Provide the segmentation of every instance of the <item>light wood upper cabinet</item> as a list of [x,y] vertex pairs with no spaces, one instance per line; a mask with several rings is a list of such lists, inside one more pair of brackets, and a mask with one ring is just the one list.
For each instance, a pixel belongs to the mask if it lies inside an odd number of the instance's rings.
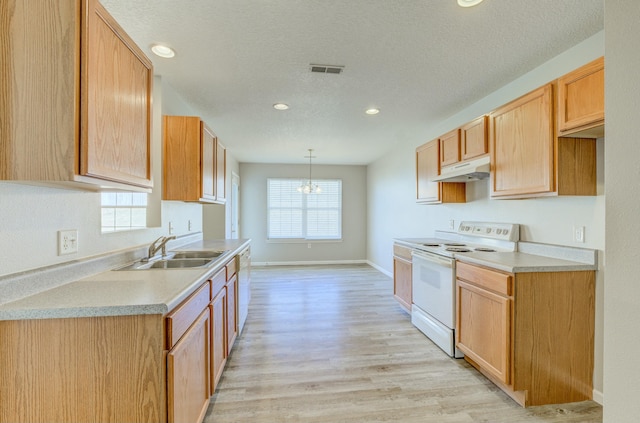
[[58,184],[92,189],[107,188],[148,191],[152,187],[151,152],[151,100],[153,71],[151,62],[97,0],[51,2],[47,3],[7,0],[6,9],[11,12],[0,14],[0,25],[7,36],[0,45],[1,80],[0,115],[8,119],[0,135],[0,179]]
[[481,116],[465,125],[460,128],[461,160],[469,160],[489,153],[488,144],[488,116]]
[[163,116],[163,199],[212,203],[222,203],[226,202],[224,193],[226,165],[226,151],[219,143],[215,134],[198,116]]
[[604,57],[601,57],[558,79],[558,105],[557,109],[558,125],[558,134],[564,136],[572,134],[576,136],[587,137],[604,137]]
[[548,84],[498,109],[490,114],[491,188],[491,198],[520,198],[562,195],[596,195],[596,148],[595,139],[559,137],[555,137],[553,107],[554,103],[553,84]]
[[439,138],[440,158],[440,166],[442,167],[459,162],[461,157],[460,152],[460,128],[443,135]]
[[591,399],[593,374],[595,271],[524,273],[511,274],[458,261],[456,265],[456,345],[465,355],[465,359],[523,406],[573,402]]
[[216,161],[215,184],[215,193],[216,199],[218,203],[222,203],[226,202],[226,149],[218,140],[216,147]]
[[490,113],[491,187],[491,197],[545,194],[553,193],[555,189],[554,172],[554,152],[555,138],[553,120],[553,86],[548,84]]
[[437,139],[420,146],[416,150],[416,186],[417,202],[424,204],[451,203],[460,203],[466,201],[466,187],[465,183],[452,183],[432,182],[431,180],[439,175],[440,163],[440,147],[439,140]]

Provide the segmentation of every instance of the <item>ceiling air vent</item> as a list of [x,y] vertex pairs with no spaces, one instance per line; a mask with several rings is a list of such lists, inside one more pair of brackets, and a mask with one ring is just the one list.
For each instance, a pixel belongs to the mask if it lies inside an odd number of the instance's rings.
[[311,64],[310,67],[311,72],[319,73],[332,74],[339,74],[344,70],[344,66],[336,65],[325,65]]

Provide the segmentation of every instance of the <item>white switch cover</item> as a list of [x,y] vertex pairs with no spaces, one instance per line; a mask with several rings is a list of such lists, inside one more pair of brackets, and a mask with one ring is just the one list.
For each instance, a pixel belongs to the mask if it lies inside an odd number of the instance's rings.
[[58,255],[63,255],[70,254],[78,252],[78,231],[74,229],[75,230],[64,230],[58,231]]
[[583,226],[575,226],[574,229],[574,241],[580,243],[584,243],[585,241],[585,227]]

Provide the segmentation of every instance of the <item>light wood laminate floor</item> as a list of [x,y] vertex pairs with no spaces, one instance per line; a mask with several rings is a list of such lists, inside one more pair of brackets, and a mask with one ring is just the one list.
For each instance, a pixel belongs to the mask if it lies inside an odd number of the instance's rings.
[[392,280],[368,265],[342,265],[338,266],[252,267],[252,299],[245,328],[235,345],[205,419],[206,423],[273,423],[296,422],[314,423],[367,422],[435,422],[439,423],[462,422],[602,422],[602,407],[591,401],[568,404],[522,408],[464,361],[450,358],[411,325],[409,317],[392,298]]

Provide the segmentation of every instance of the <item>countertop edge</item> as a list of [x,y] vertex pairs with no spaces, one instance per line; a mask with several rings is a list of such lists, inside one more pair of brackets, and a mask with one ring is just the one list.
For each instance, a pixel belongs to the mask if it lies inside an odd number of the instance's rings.
[[[240,243],[237,247],[230,249],[228,253],[220,257],[211,267],[203,268],[200,274],[191,278],[177,294],[158,302],[143,304],[125,304],[98,306],[92,306],[37,308],[5,308],[13,302],[0,304],[0,321],[42,319],[71,318],[98,317],[153,314],[166,315],[181,303],[199,287],[224,267],[229,260],[251,245],[251,239],[243,239],[241,240],[201,240],[179,246],[181,249],[192,250],[202,250],[207,249],[206,245],[213,242],[228,243]],[[180,272],[179,268],[167,270],[138,270],[126,271],[138,275],[142,272]],[[57,285],[51,289],[58,288],[70,283],[81,282],[87,278],[81,278],[76,280],[70,280],[63,284]],[[29,296],[14,300],[17,301],[28,300]],[[115,271],[111,269],[102,273]],[[32,295],[43,294],[41,292]]]

